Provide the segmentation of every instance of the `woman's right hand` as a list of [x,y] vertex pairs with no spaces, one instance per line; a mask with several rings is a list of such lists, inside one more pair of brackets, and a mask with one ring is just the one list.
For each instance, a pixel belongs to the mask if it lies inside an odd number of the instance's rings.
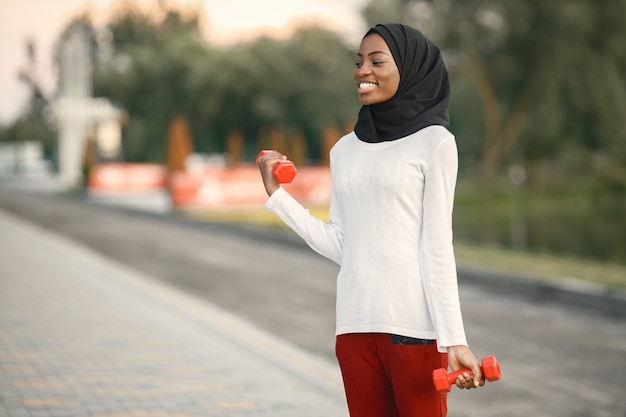
[[260,171],[265,188],[268,195],[271,196],[280,186],[279,182],[275,179],[273,175],[272,170],[275,164],[279,161],[284,160],[288,160],[286,156],[276,151],[272,151],[260,156],[257,160],[257,165]]

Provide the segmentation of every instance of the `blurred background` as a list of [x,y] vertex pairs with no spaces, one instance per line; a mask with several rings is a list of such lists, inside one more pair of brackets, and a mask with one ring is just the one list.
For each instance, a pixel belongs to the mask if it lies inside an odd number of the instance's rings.
[[139,205],[161,211],[181,211],[200,219],[246,222],[272,221],[260,214],[264,193],[253,162],[260,149],[273,148],[286,153],[299,169],[291,190],[304,203],[324,217],[329,193],[328,152],[331,146],[354,126],[359,105],[351,73],[361,35],[373,24],[394,21],[414,25],[441,47],[452,79],[451,128],[457,139],[460,163],[454,222],[458,261],[531,275],[572,277],[626,289],[626,54],[626,0],[599,3],[593,0],[504,2],[492,0],[457,1],[379,0],[330,1],[156,0],[25,0],[14,2],[0,1],[0,44],[2,51],[0,110],[0,183],[82,195],[94,199]]
[[[330,191],[328,151],[353,126],[360,107],[352,75],[357,48],[365,30],[379,22],[403,22],[419,28],[442,49],[452,83],[451,130],[456,135],[460,163],[453,221],[464,320],[472,348],[477,356],[495,355],[503,366],[503,380],[468,395],[456,391],[449,397],[450,416],[626,417],[626,345],[626,111],[626,1],[569,0],[508,2],[483,0],[0,0],[0,353],[0,415],[108,415],[182,415],[254,415],[257,402],[278,406],[273,415],[294,415],[284,401],[293,401],[297,409],[324,416],[302,402],[301,377],[291,390],[276,387],[265,378],[278,373],[247,366],[237,385],[246,393],[214,389],[230,379],[232,369],[206,339],[226,343],[248,337],[218,318],[183,314],[165,302],[141,309],[150,294],[130,289],[125,279],[106,266],[110,261],[162,283],[232,315],[336,368],[333,337],[336,265],[316,254],[263,207],[266,197],[254,160],[261,149],[278,149],[290,157],[299,171],[287,189],[316,215],[326,218]],[[104,256],[93,268],[84,269],[95,254],[66,248],[71,241]],[[254,403],[238,401],[227,413],[223,400],[254,398]],[[243,343],[251,353],[259,347],[254,338]],[[287,363],[258,356],[253,363]],[[215,333],[215,324],[230,329]],[[335,400],[332,394],[314,402]]]

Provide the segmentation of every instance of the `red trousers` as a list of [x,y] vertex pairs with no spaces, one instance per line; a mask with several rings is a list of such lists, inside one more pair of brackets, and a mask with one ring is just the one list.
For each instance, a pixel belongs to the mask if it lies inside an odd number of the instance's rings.
[[356,333],[336,336],[336,353],[341,371],[350,414],[351,417],[445,417],[447,412],[446,393],[440,393],[435,390],[432,380],[432,373],[434,369],[448,366],[447,354],[438,352],[436,344],[421,344],[419,339],[404,338],[380,333]]

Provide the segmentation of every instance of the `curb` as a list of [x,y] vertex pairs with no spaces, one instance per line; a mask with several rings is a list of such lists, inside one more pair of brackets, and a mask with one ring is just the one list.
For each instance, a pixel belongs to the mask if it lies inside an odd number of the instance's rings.
[[573,306],[591,313],[600,314],[610,318],[626,318],[626,292],[605,286],[571,278],[559,277],[534,278],[520,275],[509,274],[473,267],[458,265],[459,285],[467,284],[479,286],[494,294],[505,294],[509,296],[514,296],[534,304],[553,304]]

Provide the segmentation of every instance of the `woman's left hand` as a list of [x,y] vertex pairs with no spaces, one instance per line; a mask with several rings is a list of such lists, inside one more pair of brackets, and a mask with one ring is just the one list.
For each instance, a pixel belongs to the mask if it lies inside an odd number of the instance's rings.
[[471,370],[471,375],[469,372],[465,372],[457,378],[455,382],[457,386],[462,389],[468,389],[477,388],[485,384],[485,380],[482,374],[480,364],[475,356],[467,346],[459,345],[457,346],[452,346],[447,348],[449,362],[453,372],[455,372],[467,368]]

